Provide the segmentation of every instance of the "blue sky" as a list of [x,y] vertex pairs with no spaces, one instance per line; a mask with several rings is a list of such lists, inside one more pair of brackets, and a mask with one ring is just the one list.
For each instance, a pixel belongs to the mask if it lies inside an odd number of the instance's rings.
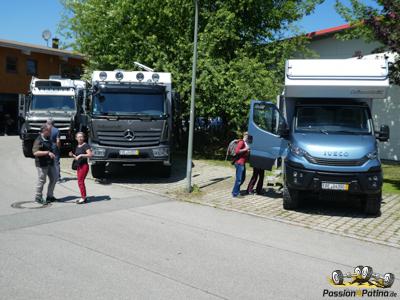
[[[57,34],[57,26],[61,18],[61,14],[64,9],[58,0],[2,0],[0,12],[0,39],[5,39],[42,45],[47,45],[41,36],[43,30],[48,29],[52,32],[54,38]],[[335,0],[325,0],[325,2],[317,8],[313,14],[304,18],[298,24],[302,31],[309,32],[345,24],[344,20],[337,14],[334,8]],[[375,4],[376,2],[372,0],[364,0],[363,2],[367,4]],[[349,0],[344,0],[343,2],[347,4]]]

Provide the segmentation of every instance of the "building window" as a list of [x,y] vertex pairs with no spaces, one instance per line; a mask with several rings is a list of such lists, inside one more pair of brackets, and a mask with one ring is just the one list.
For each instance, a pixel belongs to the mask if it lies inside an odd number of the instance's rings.
[[61,68],[61,75],[63,78],[80,79],[82,72],[82,70],[80,66],[72,65],[64,63],[61,63],[60,70]]
[[36,76],[37,74],[37,61],[32,59],[27,59],[27,75],[31,75]]
[[11,73],[17,73],[17,58],[15,57],[7,57],[6,60],[6,72]]

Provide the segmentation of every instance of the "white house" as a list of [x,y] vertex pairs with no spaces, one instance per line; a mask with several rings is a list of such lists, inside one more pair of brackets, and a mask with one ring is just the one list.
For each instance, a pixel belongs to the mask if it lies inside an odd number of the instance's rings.
[[[361,39],[356,39],[344,41],[335,38],[335,34],[351,28],[348,24],[336,27],[309,33],[308,36],[312,39],[309,48],[316,52],[320,57],[325,59],[346,58],[350,58],[356,56],[371,54],[373,50],[382,45],[377,42],[368,43]],[[390,126],[390,141],[385,143],[380,143],[380,154],[382,159],[400,161],[400,86],[394,85],[390,87],[388,97],[381,101],[374,101],[372,112],[376,128],[379,128],[382,123]]]

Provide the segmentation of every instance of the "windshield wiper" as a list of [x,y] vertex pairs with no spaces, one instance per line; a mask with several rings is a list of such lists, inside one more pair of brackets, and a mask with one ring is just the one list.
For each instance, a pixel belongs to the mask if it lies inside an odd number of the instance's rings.
[[333,131],[333,133],[342,133],[356,135],[360,134],[364,134],[367,132],[358,132],[352,131],[341,130],[337,131]]
[[329,134],[327,130],[325,129],[320,129],[320,132],[325,134],[328,135]]
[[154,115],[141,113],[131,113],[129,114],[125,114],[122,116],[135,117],[136,117],[140,119],[163,119],[167,117],[167,114]]

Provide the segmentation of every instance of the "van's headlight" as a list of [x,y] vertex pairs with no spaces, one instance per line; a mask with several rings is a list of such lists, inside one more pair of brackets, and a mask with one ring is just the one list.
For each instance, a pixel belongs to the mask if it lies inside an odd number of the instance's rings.
[[106,153],[106,149],[102,148],[99,148],[93,147],[92,152],[93,152],[93,156],[98,157],[104,157]]
[[302,157],[307,154],[307,152],[301,148],[296,146],[292,144],[289,144],[289,148],[292,153],[297,156]]
[[366,155],[368,159],[372,160],[377,158],[378,154],[378,153],[377,151],[373,151],[371,152]]
[[167,148],[154,148],[156,149],[152,149],[152,150],[154,157],[164,157],[169,155],[169,149]]

